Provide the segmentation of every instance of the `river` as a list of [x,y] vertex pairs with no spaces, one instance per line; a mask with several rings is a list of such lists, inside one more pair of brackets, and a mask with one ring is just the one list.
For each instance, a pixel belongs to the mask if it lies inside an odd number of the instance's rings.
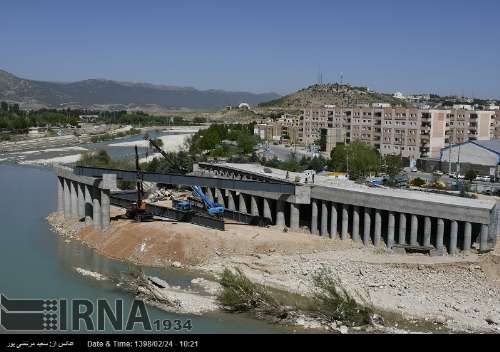
[[[0,292],[10,298],[36,298],[51,299],[64,298],[68,299],[83,298],[92,300],[103,299],[113,302],[117,299],[123,299],[125,303],[124,312],[128,312],[134,297],[108,281],[98,281],[82,276],[75,271],[76,267],[106,274],[130,270],[129,265],[101,256],[93,250],[77,242],[66,243],[63,239],[50,230],[45,217],[56,208],[56,178],[50,169],[39,167],[0,164],[1,225],[0,284]],[[179,319],[192,321],[192,333],[269,333],[292,332],[289,328],[258,321],[245,316],[226,313],[212,313],[201,316],[176,315],[148,306],[150,320]],[[187,286],[195,274],[179,269],[167,269],[141,268],[147,273],[161,278],[174,285]],[[114,332],[107,321],[105,332]],[[144,332],[140,325],[136,325],[136,332]],[[6,331],[0,326],[0,333]]]

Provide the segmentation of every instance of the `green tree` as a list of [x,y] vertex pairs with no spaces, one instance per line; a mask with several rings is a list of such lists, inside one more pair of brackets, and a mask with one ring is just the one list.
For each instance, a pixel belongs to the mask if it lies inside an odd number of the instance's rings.
[[384,159],[384,169],[387,174],[392,181],[395,177],[400,173],[403,168],[403,161],[400,155],[387,155]]
[[368,176],[371,174],[376,174],[380,171],[381,165],[380,155],[376,149],[365,143],[359,141],[355,141],[347,145],[340,144],[331,152],[331,159],[328,166],[332,170],[344,172],[348,172],[351,179],[356,179]]
[[478,175],[477,171],[473,170],[474,169],[469,169],[465,174],[465,179],[469,181],[473,181],[477,176]]

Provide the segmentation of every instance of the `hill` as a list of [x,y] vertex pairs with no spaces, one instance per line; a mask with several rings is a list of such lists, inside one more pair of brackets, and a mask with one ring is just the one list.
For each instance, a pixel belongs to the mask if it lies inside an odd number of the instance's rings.
[[382,103],[389,103],[395,106],[406,106],[407,103],[388,94],[374,92],[365,87],[356,87],[344,84],[315,84],[291,94],[266,102],[259,104],[259,107],[266,108],[299,109],[309,106],[322,106],[326,104],[341,106],[351,106],[359,104]]
[[219,109],[228,105],[237,105],[242,102],[246,102],[252,105],[280,97],[274,93],[266,93],[258,94],[246,92],[232,92],[220,90],[200,90],[190,87],[183,87],[124,82],[100,79],[90,79],[81,81],[66,83],[38,81],[20,78],[8,72],[0,70],[0,99],[20,103],[23,108],[31,108],[48,107],[57,108],[64,107],[98,109],[116,108],[121,109],[131,109],[144,108],[144,110],[161,108],[166,109]]

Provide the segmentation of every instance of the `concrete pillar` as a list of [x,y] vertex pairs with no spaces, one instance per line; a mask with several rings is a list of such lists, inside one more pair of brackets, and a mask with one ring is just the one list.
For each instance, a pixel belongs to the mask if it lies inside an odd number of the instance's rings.
[[206,194],[209,200],[214,201],[214,196],[211,188],[209,187],[207,187],[206,192]]
[[101,219],[101,207],[100,194],[99,190],[94,187],[93,187],[92,191],[93,211],[93,217],[92,215],[94,229],[99,230],[101,229],[101,224],[102,226]]
[[457,251],[458,230],[458,222],[456,221],[451,221],[450,234],[449,253],[451,255],[455,255]]
[[376,209],[375,212],[375,220],[374,239],[374,246],[376,247],[380,246],[382,229],[382,218],[381,211],[378,209]]
[[348,205],[344,204],[343,203],[342,210],[342,221],[341,238],[342,240],[346,240],[348,237],[348,224],[349,218]]
[[485,224],[482,224],[481,226],[480,241],[480,251],[483,252],[487,251],[488,249],[488,242],[487,244],[489,230],[489,226]]
[[359,207],[357,206],[353,206],[353,214],[352,239],[354,241],[358,241],[360,240],[359,229]]
[[285,216],[284,205],[284,201],[280,200],[277,200],[276,203],[276,225],[281,226],[285,226]]
[[368,246],[370,243],[371,223],[371,209],[366,207],[364,209],[364,227],[363,242],[365,246]]
[[406,214],[404,213],[400,213],[399,232],[399,237],[398,241],[400,245],[404,245],[406,242]]
[[410,244],[413,246],[417,246],[418,244],[418,219],[417,215],[411,215],[411,227]]
[[215,189],[216,199],[218,204],[225,207],[225,202],[223,194],[223,190],[217,188]]
[[63,212],[64,210],[64,183],[63,185],[64,180],[60,177],[57,177],[57,197],[58,195],[57,202],[57,211],[59,212]]
[[469,252],[471,248],[472,232],[472,224],[469,222],[465,222],[464,227],[464,238],[463,249],[464,253],[468,253]]
[[293,229],[298,229],[300,225],[300,211],[299,206],[298,204],[290,203],[290,228]]
[[337,208],[335,203],[332,203],[330,209],[331,209],[330,214],[330,238],[335,239],[337,236],[337,227],[338,217]]
[[64,217],[68,219],[71,215],[71,201],[70,180],[66,179],[63,178],[63,182],[64,200]]
[[318,232],[318,201],[315,199],[311,199],[311,207],[312,211],[311,216],[311,233],[313,234],[317,234]]
[[442,254],[443,252],[443,248],[444,228],[444,221],[442,218],[438,218],[437,222],[437,226],[436,245],[436,250],[440,253]]
[[389,212],[388,215],[388,228],[387,243],[387,247],[390,249],[392,249],[393,244],[394,246],[395,230],[395,215],[393,212]]
[[321,236],[327,236],[328,234],[328,212],[327,201],[322,200],[321,216],[320,233]]
[[85,185],[84,184],[85,192],[85,224],[89,226],[92,222],[93,212],[93,203],[91,191],[91,186]]
[[110,191],[108,190],[102,190],[100,191],[101,199],[101,212],[102,230],[105,231],[109,228],[110,222]]
[[234,194],[233,191],[228,190],[227,194],[228,196],[228,209],[233,211],[236,210],[235,202],[234,198]]
[[265,198],[263,198],[263,217],[271,220],[271,222],[273,221],[273,217],[272,216],[270,202],[272,200]]
[[69,184],[69,188],[71,195],[71,217],[76,218],[78,217],[78,194],[76,190],[77,186],[75,181],[70,181]]
[[251,196],[251,214],[254,216],[259,216],[259,211],[257,201],[257,197],[255,196]]
[[81,219],[85,217],[85,197],[84,193],[85,185],[80,183],[77,184],[78,200],[78,215],[79,219]]
[[247,209],[245,199],[245,197],[243,193],[240,193],[239,196],[239,212],[243,213],[247,213]]
[[431,218],[429,217],[425,217],[424,220],[424,235],[423,246],[428,247],[432,246],[431,245]]

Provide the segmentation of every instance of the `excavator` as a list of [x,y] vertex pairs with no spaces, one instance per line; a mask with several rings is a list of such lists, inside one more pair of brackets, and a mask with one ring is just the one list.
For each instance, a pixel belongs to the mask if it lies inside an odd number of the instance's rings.
[[[205,209],[209,215],[220,218],[223,217],[225,207],[213,201],[207,197],[202,190],[200,186],[196,185],[195,186],[191,186],[191,188],[195,197],[199,198],[203,204]],[[187,211],[192,210],[192,204],[190,200],[174,200],[173,205],[175,209],[180,210]],[[145,134],[144,139],[149,141],[150,145],[160,153],[161,153],[163,157],[168,158],[168,154],[153,140],[150,138],[148,134]]]

